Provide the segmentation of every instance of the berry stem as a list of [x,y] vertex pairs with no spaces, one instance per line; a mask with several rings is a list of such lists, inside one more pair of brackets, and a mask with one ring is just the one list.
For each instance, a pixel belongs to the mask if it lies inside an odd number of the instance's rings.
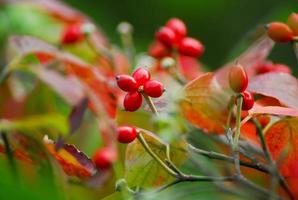
[[146,102],[149,106],[152,112],[156,115],[158,115],[158,112],[152,100],[148,95],[143,92],[140,94],[142,94]]
[[237,105],[236,122],[236,130],[233,143],[233,147],[234,161],[236,172],[239,176],[241,173],[240,169],[239,154],[239,143],[238,145],[240,134],[241,117],[242,105],[243,99],[242,95],[238,95],[237,98]]
[[151,157],[159,163],[170,175],[174,177],[178,177],[176,172],[174,171],[163,162],[152,150],[146,141],[144,137],[143,137],[141,132],[140,132],[137,137],[139,141],[147,152],[151,155]]

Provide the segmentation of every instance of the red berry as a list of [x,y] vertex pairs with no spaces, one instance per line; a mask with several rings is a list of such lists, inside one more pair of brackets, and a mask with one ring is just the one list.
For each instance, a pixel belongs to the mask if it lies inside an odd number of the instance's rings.
[[166,57],[171,55],[171,49],[170,49],[166,46],[159,42],[156,42],[152,44],[149,48],[149,55],[156,58],[161,58]]
[[163,84],[158,81],[154,80],[149,80],[151,81],[146,82],[143,89],[146,94],[151,97],[157,98],[161,96],[163,94],[164,90]]
[[204,52],[204,46],[197,40],[193,38],[187,37],[183,39],[182,39],[178,46],[178,50],[180,54],[187,56],[196,57],[200,57]]
[[95,153],[93,157],[93,162],[94,160],[95,166],[99,169],[106,169],[110,168],[114,161],[116,161],[117,157],[115,150],[112,150],[114,149],[107,147],[103,147],[105,148],[98,149]]
[[293,32],[289,27],[289,26],[283,23],[279,22],[273,22],[267,25],[268,28],[267,33],[270,38],[276,42],[285,43],[289,42],[293,40]]
[[137,84],[137,83],[134,78],[128,75],[118,75],[117,77],[116,75],[117,84],[121,90],[122,89],[124,91],[128,92],[132,92],[137,90],[138,89]]
[[151,76],[149,72],[150,71],[148,71],[145,69],[141,67],[137,68],[133,73],[132,76],[136,81],[138,85],[139,86],[143,85],[148,81],[149,81]]
[[133,141],[134,141],[137,136],[137,131],[135,127],[129,126],[121,126],[119,127],[118,128],[118,141],[121,143],[129,143]]
[[241,92],[245,91],[248,85],[248,78],[246,73],[244,69],[241,65],[237,64],[238,65],[234,65],[230,68],[229,77],[229,83],[232,90],[237,93],[241,93]]
[[183,38],[185,37],[187,33],[187,29],[186,26],[183,21],[177,18],[172,18],[167,22],[166,27],[170,28],[175,34],[177,42],[178,42]]
[[241,94],[243,95],[243,99],[242,110],[249,110],[253,107],[254,103],[254,98],[252,94],[253,93],[247,92],[249,91],[245,91]]
[[288,20],[287,22],[289,26],[292,30],[295,36],[298,36],[298,14],[296,13],[291,13],[293,14],[289,15]]
[[274,64],[270,62],[266,62],[268,63],[265,63],[258,68],[258,73],[261,74],[272,72],[281,72],[291,74],[291,70],[287,65],[281,64]]
[[61,43],[64,44],[70,44],[78,42],[82,40],[83,38],[83,32],[82,34],[80,25],[76,24],[66,27],[62,34]]
[[161,28],[160,28],[158,32],[156,34],[156,39],[160,42],[169,47],[171,47],[175,44],[176,40],[175,34],[173,30],[167,27],[163,27]]
[[124,107],[126,111],[130,111],[131,112],[135,111],[141,107],[142,103],[142,95],[140,93],[136,92],[131,92],[127,94],[126,95],[124,99]]

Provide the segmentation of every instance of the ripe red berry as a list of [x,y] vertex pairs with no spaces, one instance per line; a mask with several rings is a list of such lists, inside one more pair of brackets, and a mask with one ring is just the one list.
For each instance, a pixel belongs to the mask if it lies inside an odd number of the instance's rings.
[[273,72],[281,72],[291,74],[291,70],[287,65],[281,64],[274,64],[270,62],[266,63],[264,63],[264,64],[258,67],[258,73],[261,74]]
[[118,128],[118,141],[121,143],[129,143],[133,141],[134,141],[137,136],[137,131],[135,127],[129,126],[121,126],[119,127]]
[[99,169],[109,169],[113,163],[117,159],[117,155],[115,151],[111,148],[107,147],[103,147],[105,148],[98,149],[93,156],[93,160],[95,164],[95,166]]
[[287,22],[289,26],[292,30],[295,36],[298,36],[298,13],[291,13],[293,14],[289,15],[288,20]]
[[149,48],[149,52],[148,52],[150,56],[157,58],[161,58],[166,57],[171,55],[171,49],[168,47],[159,42],[156,42],[152,44]]
[[160,28],[158,32],[156,34],[156,39],[160,42],[169,47],[171,47],[175,44],[176,40],[175,34],[173,30],[167,27],[163,27],[161,28]]
[[187,37],[182,39],[178,46],[178,50],[180,54],[187,56],[196,57],[200,57],[204,52],[204,46],[197,40],[193,38]]
[[80,25],[76,24],[66,27],[62,34],[61,41],[62,44],[70,44],[78,42],[82,40],[83,38],[84,37],[82,31],[81,33],[81,29]]
[[235,65],[234,65],[230,68],[229,77],[229,83],[232,90],[237,93],[241,93],[241,92],[245,91],[248,85],[248,78],[246,73],[243,67],[239,64]]
[[268,23],[267,28],[268,28],[267,33],[270,38],[276,42],[285,43],[289,42],[293,40],[293,36],[294,36],[293,32],[289,27],[289,26],[283,23],[279,22],[273,22],[269,24]]
[[117,77],[116,75],[117,84],[121,90],[122,89],[124,91],[128,92],[132,92],[137,90],[138,88],[137,82],[136,81],[132,76],[126,75],[118,75]]
[[172,18],[167,22],[166,27],[170,28],[175,34],[175,36],[178,43],[182,38],[184,38],[185,37],[187,33],[187,29],[186,26],[183,21],[177,18]]
[[124,99],[124,107],[126,111],[130,111],[131,112],[135,111],[141,107],[142,103],[142,95],[140,93],[136,92],[131,92],[127,94],[126,95]]
[[145,69],[141,67],[137,68],[133,73],[132,76],[136,81],[138,85],[139,86],[143,85],[148,81],[149,81],[151,76],[149,72],[150,71],[148,71]]
[[146,82],[143,89],[146,94],[151,97],[156,98],[160,97],[163,94],[164,90],[163,84],[158,81],[154,80],[149,80],[151,81]]
[[242,110],[249,110],[253,107],[254,103],[254,98],[252,94],[253,93],[247,92],[249,91],[245,91],[241,94],[243,95],[243,99]]

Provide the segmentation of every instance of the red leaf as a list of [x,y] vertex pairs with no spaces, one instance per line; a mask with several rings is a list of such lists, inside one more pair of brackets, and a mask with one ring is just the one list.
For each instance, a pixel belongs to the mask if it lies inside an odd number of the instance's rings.
[[289,74],[285,73],[268,73],[260,75],[259,75],[252,78],[249,82],[248,88],[247,90],[253,93],[261,94],[262,95],[272,97],[276,99],[283,105],[288,106],[286,107],[297,108],[298,110],[298,82],[296,78]]

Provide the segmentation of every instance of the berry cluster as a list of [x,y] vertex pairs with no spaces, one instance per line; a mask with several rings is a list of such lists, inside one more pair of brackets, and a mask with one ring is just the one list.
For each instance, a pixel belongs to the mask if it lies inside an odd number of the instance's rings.
[[243,98],[242,110],[249,110],[253,107],[254,103],[254,98],[252,94],[250,92],[246,91],[246,89],[248,85],[248,77],[244,69],[241,65],[238,64],[231,67],[229,75],[229,83],[232,90],[237,93],[241,93],[241,94]]
[[162,58],[168,56],[170,56],[173,50],[177,50],[179,54],[192,57],[200,57],[204,52],[204,47],[200,41],[191,37],[187,37],[187,30],[186,26],[183,21],[177,18],[172,18],[167,22],[165,26],[161,27],[156,34],[156,38],[157,42],[156,42],[150,47],[149,54],[154,57],[158,58]]
[[273,22],[266,25],[267,31],[268,36],[273,40],[276,42],[283,43],[287,43],[292,41],[296,38],[294,37],[298,37],[298,14],[296,13],[292,13],[292,14],[288,16],[288,20],[286,25],[286,23],[278,22]]
[[126,111],[130,111],[131,112],[135,111],[141,107],[143,99],[142,94],[144,95],[148,95],[150,97],[156,98],[160,97],[163,93],[164,92],[164,88],[163,84],[158,81],[154,80],[150,80],[151,77],[150,72],[143,68],[139,67],[133,72],[132,76],[126,75],[120,75],[116,76],[117,86],[118,84],[119,88],[126,92],[128,92],[125,97],[124,100],[124,107]]

